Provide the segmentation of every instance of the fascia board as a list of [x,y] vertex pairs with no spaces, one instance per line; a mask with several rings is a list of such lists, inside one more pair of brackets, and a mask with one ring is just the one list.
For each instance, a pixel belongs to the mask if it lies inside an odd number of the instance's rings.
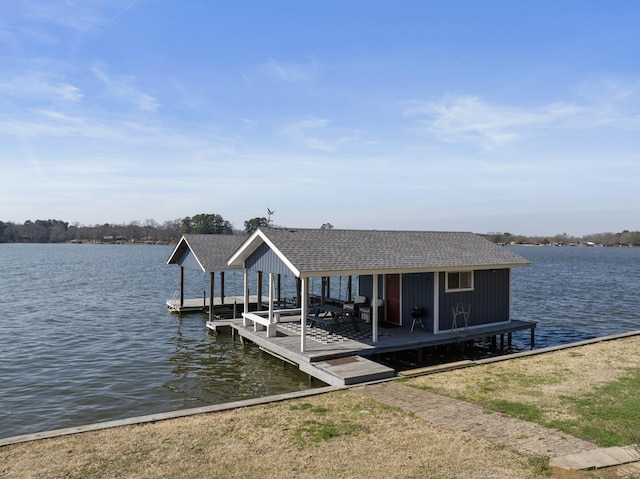
[[183,247],[184,244],[195,257],[196,261],[203,272],[206,272],[205,268],[195,253],[185,237],[183,236],[178,243],[172,252],[168,260],[167,259],[167,264],[179,264],[179,258],[173,258]]
[[296,277],[301,277],[301,273],[291,262],[260,230],[260,234],[264,241],[269,247],[290,270]]
[[177,252],[180,248],[185,239],[183,235],[175,247],[167,260],[166,264],[176,264],[176,263],[172,261]]
[[185,243],[187,244],[188,248],[191,252],[195,258],[198,264],[204,273],[206,270],[204,266],[189,243],[187,239],[185,237]]
[[449,272],[473,270],[506,269],[517,267],[527,267],[531,264],[525,263],[518,263],[514,264],[496,264],[456,266],[445,267],[415,268],[396,268],[374,269],[352,270],[337,270],[311,271],[302,273],[300,277],[325,277],[357,275],[396,274],[410,274],[430,272]]
[[237,250],[232,254],[227,263],[230,266],[238,266],[243,267],[245,259],[265,240],[259,235],[260,231],[256,230],[243,244],[239,246]]

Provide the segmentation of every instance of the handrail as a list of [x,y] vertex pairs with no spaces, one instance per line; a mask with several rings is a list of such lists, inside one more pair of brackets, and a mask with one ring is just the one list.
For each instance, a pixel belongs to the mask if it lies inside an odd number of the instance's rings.
[[179,290],[175,290],[171,300],[169,304],[170,308],[177,311],[179,308],[175,305],[179,304],[179,294],[180,294]]

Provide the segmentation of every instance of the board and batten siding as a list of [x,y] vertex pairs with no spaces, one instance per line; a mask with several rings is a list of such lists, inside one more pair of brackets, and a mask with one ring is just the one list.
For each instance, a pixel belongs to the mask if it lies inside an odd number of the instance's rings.
[[190,249],[186,249],[181,257],[179,258],[178,263],[181,267],[189,269],[202,271],[202,269],[195,255]]
[[433,283],[434,273],[413,273],[402,275],[402,288],[401,317],[402,325],[411,326],[413,319],[410,314],[411,309],[415,306],[421,307],[425,309],[425,315],[422,319],[423,325],[428,332],[434,333],[434,323],[433,318],[434,310],[433,306],[434,302],[434,290]]
[[[453,322],[453,310],[459,302],[471,306],[468,324],[469,327],[509,321],[510,295],[510,269],[494,269],[490,270],[474,270],[474,291],[446,292],[445,273],[440,273],[440,308],[439,331],[450,330]],[[464,327],[464,323],[458,318],[457,327]]]
[[265,273],[270,273],[279,274],[285,276],[290,276],[294,274],[292,272],[287,266],[278,256],[278,255],[271,250],[267,244],[263,243],[245,260],[245,268],[252,270],[261,271]]

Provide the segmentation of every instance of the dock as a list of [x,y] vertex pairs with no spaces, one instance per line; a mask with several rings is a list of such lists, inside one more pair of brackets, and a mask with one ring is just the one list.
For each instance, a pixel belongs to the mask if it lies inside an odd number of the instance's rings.
[[295,365],[302,371],[332,386],[343,386],[390,378],[396,376],[396,371],[371,359],[380,354],[411,350],[419,350],[435,346],[457,344],[463,345],[468,342],[476,339],[501,337],[501,347],[506,333],[510,343],[512,332],[531,329],[532,340],[536,322],[513,321],[508,324],[490,325],[476,328],[460,329],[445,333],[433,334],[426,331],[417,329],[413,331],[406,327],[379,328],[379,340],[375,344],[371,340],[371,324],[361,323],[356,331],[347,323],[342,323],[333,333],[321,327],[308,326],[305,352],[300,352],[300,318],[290,317],[288,321],[278,323],[276,336],[269,337],[266,330],[254,330],[253,325],[244,326],[242,319],[221,320],[208,321],[206,324],[209,329],[217,331],[223,328],[232,328],[232,334],[256,344],[263,350],[278,358]]
[[[180,314],[195,312],[208,312],[211,303],[210,298],[206,297],[200,298],[185,298],[181,305],[179,298],[175,297],[166,301],[167,308],[172,312]],[[244,297],[240,296],[225,296],[224,298],[214,297],[213,306],[214,304],[214,312],[224,317],[240,317],[243,311],[244,303]],[[249,297],[249,309],[254,310],[257,308],[258,300],[257,296],[255,295]]]

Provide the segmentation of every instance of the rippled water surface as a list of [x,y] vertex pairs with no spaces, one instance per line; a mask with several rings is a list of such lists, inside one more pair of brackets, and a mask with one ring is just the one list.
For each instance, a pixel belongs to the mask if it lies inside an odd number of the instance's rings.
[[[227,334],[217,336],[207,333],[201,313],[179,317],[166,312],[165,302],[179,285],[178,267],[165,265],[172,248],[164,246],[0,244],[0,437],[193,407],[308,388],[307,376],[251,346],[242,346]],[[640,329],[640,309],[638,295],[640,288],[640,248],[589,248],[517,247],[511,249],[534,262],[531,267],[512,270],[512,318],[538,321],[537,348],[621,332]],[[187,297],[200,297],[207,286],[203,274],[187,276]],[[528,333],[513,338],[521,345],[528,345]],[[227,295],[241,294],[228,289]]]
[[[539,321],[536,331],[536,348],[566,343],[640,329],[640,248],[538,247],[512,247],[512,251],[530,260],[532,264],[527,268],[512,269],[512,319]],[[528,332],[520,336],[522,343],[528,344]]]
[[[178,267],[165,265],[172,248],[163,246],[100,245],[0,244],[0,438],[21,434],[218,403],[308,388],[308,378],[295,368],[276,360],[255,347],[233,342],[228,334],[214,335],[207,332],[202,314],[179,316],[168,313],[165,304],[179,284]],[[191,297],[202,295],[203,278],[193,277]]]

